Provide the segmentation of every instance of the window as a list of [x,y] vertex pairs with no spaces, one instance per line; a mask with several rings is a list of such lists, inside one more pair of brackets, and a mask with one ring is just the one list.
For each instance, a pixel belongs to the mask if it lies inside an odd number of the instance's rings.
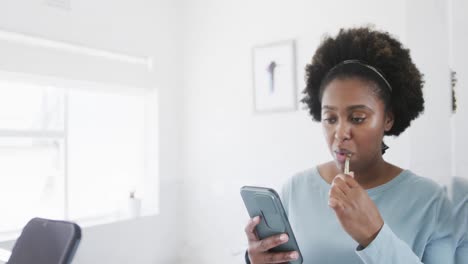
[[4,235],[17,233],[30,218],[37,216],[74,220],[82,224],[123,219],[129,215],[127,206],[130,192],[135,192],[137,198],[142,199],[142,214],[157,214],[157,197],[156,92],[149,89],[126,88],[72,87],[56,87],[7,81],[0,81],[0,173],[1,177],[0,192],[2,219],[0,223],[0,234]]

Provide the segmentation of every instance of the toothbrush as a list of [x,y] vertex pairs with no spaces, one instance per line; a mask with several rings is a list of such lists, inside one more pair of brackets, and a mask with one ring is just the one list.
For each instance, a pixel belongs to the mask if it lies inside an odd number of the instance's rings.
[[345,174],[349,175],[350,173],[349,167],[350,159],[351,155],[347,155],[345,163],[344,171],[344,175]]

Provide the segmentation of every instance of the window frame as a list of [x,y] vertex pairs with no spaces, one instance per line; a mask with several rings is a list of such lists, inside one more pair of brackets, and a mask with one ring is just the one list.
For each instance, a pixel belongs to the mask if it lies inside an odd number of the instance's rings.
[[[24,83],[30,85],[35,85],[43,87],[58,87],[58,89],[63,89],[64,96],[63,131],[58,130],[22,129],[0,129],[0,137],[4,138],[11,137],[15,138],[52,139],[63,140],[64,155],[63,160],[63,203],[62,214],[64,220],[74,221],[78,223],[83,227],[87,227],[130,220],[130,216],[122,216],[121,211],[115,211],[110,213],[88,217],[74,219],[70,219],[69,182],[70,177],[68,164],[69,158],[69,146],[68,131],[69,117],[68,113],[69,107],[68,101],[69,91],[73,89],[106,91],[115,92],[122,94],[128,93],[130,95],[141,94],[145,96],[153,92],[154,94],[152,103],[157,103],[157,90],[153,88],[130,87],[125,85],[101,83],[77,80],[70,80],[47,76],[21,73],[6,72],[0,70],[0,80],[7,82]],[[153,107],[155,111],[149,115],[157,120],[146,120],[150,117],[145,117],[145,142],[151,141],[150,147],[145,147],[144,162],[144,180],[145,184],[149,177],[153,176],[156,184],[153,187],[156,192],[153,200],[149,202],[156,207],[149,209],[142,208],[140,217],[159,215],[159,195],[160,191],[159,187],[158,158],[158,141],[157,134],[153,135],[151,140],[148,138],[149,130],[154,129],[156,133],[158,128],[157,114],[157,107]],[[14,239],[19,236],[21,230],[0,230],[0,241],[8,241]],[[152,171],[148,170],[148,164],[152,158],[155,163]],[[149,110],[147,98],[145,97],[145,115]],[[146,124],[153,121],[156,127],[148,128]],[[151,152],[153,156],[147,153]],[[155,148],[150,151],[151,147]]]

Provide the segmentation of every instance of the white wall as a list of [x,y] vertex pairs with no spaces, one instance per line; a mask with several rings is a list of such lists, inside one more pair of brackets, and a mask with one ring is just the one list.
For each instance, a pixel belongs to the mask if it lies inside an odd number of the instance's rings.
[[[466,27],[468,23],[468,3],[462,0],[432,1],[415,0],[407,2],[407,27],[408,45],[411,49],[413,58],[420,69],[425,75],[426,84],[424,90],[426,105],[425,113],[414,123],[411,133],[411,168],[420,173],[436,180],[443,185],[450,185],[452,175],[467,178],[468,157],[465,153],[468,146],[468,141],[465,136],[468,132],[468,107],[468,93],[466,88],[468,84],[468,53],[465,48],[468,44],[468,37]],[[450,80],[449,69],[456,70],[458,80],[456,87],[457,113],[452,115]]]
[[[177,263],[179,228],[178,214],[180,209],[178,192],[180,177],[179,157],[180,153],[180,132],[181,112],[179,108],[180,92],[178,80],[179,68],[178,58],[179,28],[177,17],[178,3],[170,0],[146,1],[142,0],[130,1],[93,1],[89,0],[71,1],[71,10],[66,11],[44,6],[44,1],[18,0],[8,0],[0,2],[0,29],[93,47],[141,56],[154,56],[154,73],[137,75],[119,66],[101,74],[96,74],[82,67],[85,65],[78,60],[71,60],[77,63],[72,65],[55,53],[53,60],[41,61],[37,57],[25,58],[24,54],[18,56],[18,64],[11,63],[11,58],[7,57],[8,52],[16,51],[1,49],[0,70],[15,71],[63,76],[71,78],[88,78],[94,81],[112,81],[158,88],[160,129],[159,133],[160,157],[159,163],[160,183],[160,215],[114,224],[98,226],[84,229],[82,242],[77,253],[74,263]],[[0,246],[11,246],[11,242],[0,244]],[[91,65],[87,65],[93,69],[102,70]],[[147,79],[141,81],[137,79],[142,76]]]
[[[370,22],[397,35],[404,41],[406,37],[406,4],[404,0],[390,2],[376,1],[262,1],[192,0],[185,1],[183,15],[185,32],[184,51],[184,85],[186,126],[184,130],[185,141],[184,148],[186,166],[184,188],[185,224],[186,228],[181,263],[241,263],[247,245],[243,229],[248,217],[239,194],[239,188],[243,185],[253,184],[277,187],[294,173],[327,160],[330,156],[324,142],[320,125],[312,122],[306,111],[270,114],[253,114],[251,47],[288,38],[297,40],[298,72],[298,89],[303,90],[304,66],[311,58],[324,32],[336,33],[340,27],[366,24]],[[409,167],[409,136],[406,132],[401,138],[387,140],[391,148],[386,156],[392,161],[404,167]]]
[[407,2],[407,32],[408,46],[411,51],[411,55],[414,61],[424,75],[425,83],[424,90],[425,108],[424,114],[413,123],[410,137],[411,155],[411,169],[444,185],[450,184],[452,174],[451,167],[451,133],[450,129],[451,103],[451,96],[449,66],[449,32],[448,1],[431,0],[431,1],[415,0]]
[[468,67],[468,52],[466,48],[468,45],[468,36],[467,32],[468,20],[468,1],[460,0],[451,0],[452,4],[451,13],[453,29],[452,34],[452,43],[451,66],[457,73],[458,82],[455,88],[457,96],[457,112],[455,115],[454,124],[455,132],[455,175],[468,179],[468,155],[466,155],[466,151],[468,148],[468,139],[466,135],[468,135]]

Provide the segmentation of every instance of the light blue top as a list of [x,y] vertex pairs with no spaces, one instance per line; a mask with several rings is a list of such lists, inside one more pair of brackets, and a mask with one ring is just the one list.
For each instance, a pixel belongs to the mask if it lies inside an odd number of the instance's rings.
[[453,181],[453,201],[455,226],[454,238],[456,245],[456,264],[464,264],[468,263],[468,180],[466,179],[455,177]]
[[365,249],[358,249],[358,245],[342,228],[333,210],[328,205],[328,194],[330,186],[320,175],[316,167],[293,176],[283,187],[282,194],[283,204],[287,213],[304,259],[304,264],[339,264],[343,263],[352,264],[395,264],[402,263],[406,264],[421,263],[430,264],[453,263],[454,255],[452,232],[453,223],[451,205],[444,189],[431,180],[416,175],[409,170],[405,170],[389,182],[366,191],[376,204],[385,222],[383,227],[375,239]]

